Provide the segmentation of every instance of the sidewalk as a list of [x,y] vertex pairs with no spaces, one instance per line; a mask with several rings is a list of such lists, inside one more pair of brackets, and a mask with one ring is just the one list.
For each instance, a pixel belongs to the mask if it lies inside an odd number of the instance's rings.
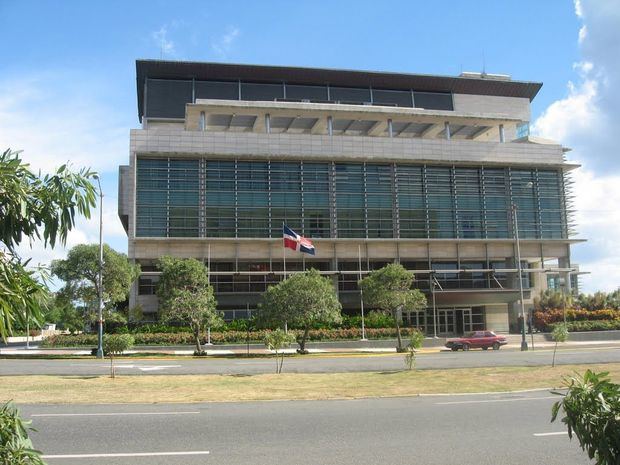
[[[396,353],[396,339],[383,339],[382,340],[350,341],[308,342],[306,346],[310,354],[360,354],[385,354]],[[30,349],[26,349],[24,345],[12,345],[8,347],[0,347],[0,357],[4,355],[33,356],[57,355],[72,356],[87,356],[92,354],[89,348],[41,348],[31,342]],[[241,355],[265,355],[274,353],[265,348],[264,344],[252,343],[248,344],[232,344],[204,345],[203,349],[210,355],[228,356]],[[616,347],[620,349],[620,334],[609,334],[607,339],[602,339],[592,334],[588,338],[582,333],[572,333],[576,337],[558,345],[558,349],[594,348],[599,347],[611,348]],[[137,346],[125,354],[193,355],[194,350],[193,346]],[[536,333],[533,338],[534,342],[532,346],[532,336],[527,334],[527,342],[530,350],[546,350],[553,349],[555,343],[549,339],[549,335],[544,333]],[[419,353],[437,353],[449,350],[444,347],[446,338],[426,338]],[[502,350],[519,350],[521,343],[521,335],[507,335],[508,343]],[[297,345],[293,344],[291,348],[283,350],[286,353],[295,354]]]

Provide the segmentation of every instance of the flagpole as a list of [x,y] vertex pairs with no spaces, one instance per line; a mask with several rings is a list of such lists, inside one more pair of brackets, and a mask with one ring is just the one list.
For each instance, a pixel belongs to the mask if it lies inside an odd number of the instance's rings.
[[[282,241],[283,251],[283,281],[287,280],[286,279],[286,249],[284,239],[284,221],[282,224],[283,237]],[[284,327],[285,333],[289,334],[288,333],[288,328],[287,321],[284,322]]]
[[[286,280],[286,249],[285,245],[284,238],[282,239],[283,253],[283,270],[284,276],[283,274],[283,279]],[[284,233],[284,223],[282,223],[282,229]]]
[[[362,334],[361,341],[367,341],[365,333],[364,307],[363,294],[361,284],[357,284],[360,288],[360,298],[361,312],[361,316]],[[361,245],[358,244],[358,254],[359,276],[359,282],[362,278],[361,267]]]
[[[209,285],[210,285],[210,277],[211,257],[211,247],[209,242],[208,247],[207,268],[207,277]],[[207,333],[207,341],[205,345],[212,345],[211,340],[211,328],[209,325]]]

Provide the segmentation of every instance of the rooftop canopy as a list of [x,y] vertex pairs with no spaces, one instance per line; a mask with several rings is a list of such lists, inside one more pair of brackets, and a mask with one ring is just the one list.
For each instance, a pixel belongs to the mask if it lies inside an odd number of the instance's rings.
[[146,79],[241,81],[261,83],[281,83],[305,85],[323,85],[351,87],[370,87],[374,89],[413,90],[421,92],[443,92],[528,98],[531,102],[542,86],[542,83],[517,81],[506,79],[499,79],[485,75],[463,75],[458,77],[369,71],[359,71],[334,69],[218,63],[153,60],[136,60],[136,66],[138,113],[141,120],[143,113],[143,90]]

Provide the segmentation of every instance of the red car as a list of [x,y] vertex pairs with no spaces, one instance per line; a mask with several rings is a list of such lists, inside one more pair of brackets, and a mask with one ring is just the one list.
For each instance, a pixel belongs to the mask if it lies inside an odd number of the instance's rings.
[[475,331],[467,334],[463,337],[459,338],[448,339],[445,346],[453,351],[457,351],[461,348],[465,352],[471,348],[481,348],[486,351],[490,347],[497,351],[503,345],[507,344],[506,337],[497,335],[491,331]]

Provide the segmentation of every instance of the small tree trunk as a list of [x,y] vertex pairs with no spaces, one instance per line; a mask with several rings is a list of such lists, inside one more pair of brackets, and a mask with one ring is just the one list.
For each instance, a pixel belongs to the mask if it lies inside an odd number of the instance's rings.
[[398,352],[402,352],[402,341],[400,329],[400,325],[398,319],[398,313],[396,312],[394,316],[396,326],[397,338],[397,350]]
[[115,379],[115,372],[113,360],[113,356],[114,355],[110,354],[110,359],[111,367],[110,365],[111,373],[111,378]]
[[199,354],[203,351],[201,350],[200,335],[200,329],[197,325],[194,329],[194,333],[196,348],[197,353]]
[[300,347],[299,352],[299,353],[304,354],[306,353],[305,345],[309,334],[309,328],[310,327],[306,326],[302,335],[300,339],[298,339],[298,343]]
[[280,356],[280,362],[278,374],[279,372],[281,375],[283,363],[284,357],[284,352],[282,352]]
[[555,365],[555,359],[556,353],[558,342],[559,341],[556,341],[554,349],[552,364],[552,367],[556,366]]
[[280,369],[279,360],[278,350],[275,350],[275,354],[276,370],[276,374],[278,374],[280,373]]

